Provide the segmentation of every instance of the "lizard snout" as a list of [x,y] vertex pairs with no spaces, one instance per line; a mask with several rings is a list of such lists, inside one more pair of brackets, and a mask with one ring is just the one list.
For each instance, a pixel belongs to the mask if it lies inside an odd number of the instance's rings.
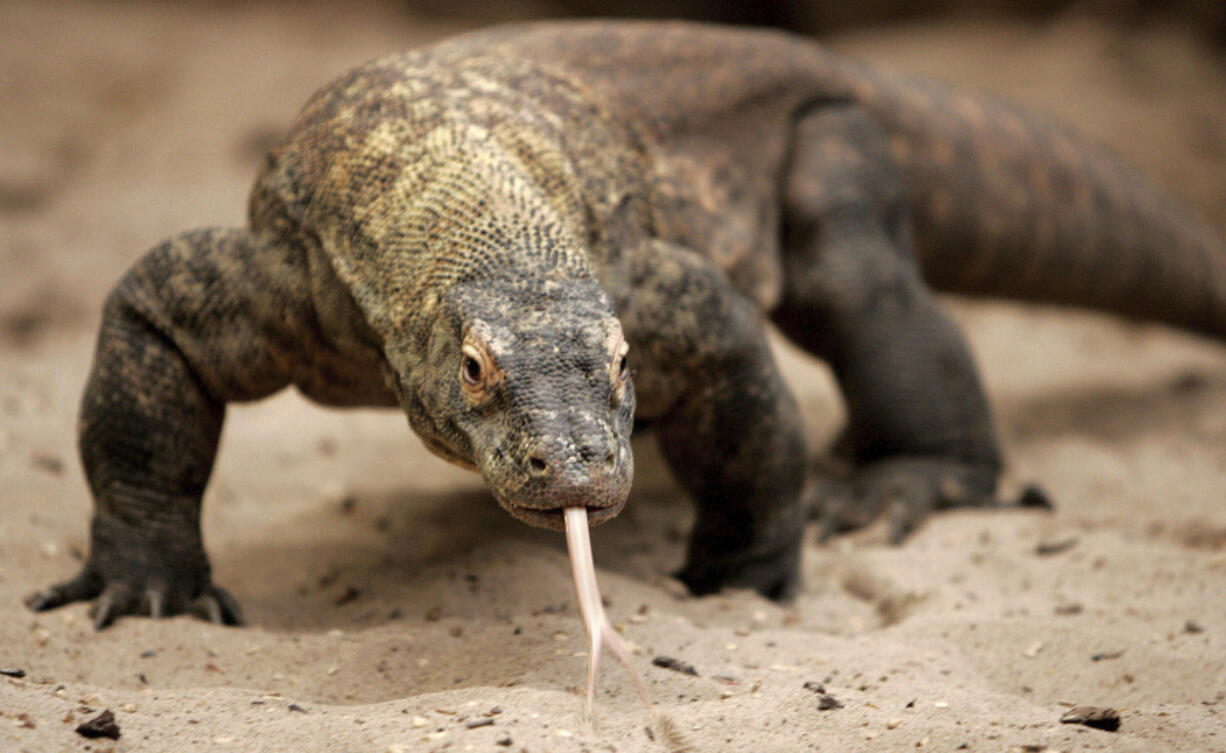
[[599,440],[582,443],[567,443],[568,447],[557,442],[538,441],[528,448],[522,465],[527,475],[535,479],[548,480],[569,476],[577,479],[581,477],[597,480],[605,475],[617,471],[619,448],[613,437],[606,436]]
[[490,485],[496,490],[500,488],[510,493],[496,494],[501,505],[516,518],[533,525],[561,530],[564,508],[581,506],[589,511],[589,521],[595,524],[610,519],[620,512],[628,495],[633,473],[633,461],[629,446],[606,427],[603,431],[589,433],[585,436],[560,436],[538,439],[526,444],[513,468],[505,469],[518,477],[517,482]]

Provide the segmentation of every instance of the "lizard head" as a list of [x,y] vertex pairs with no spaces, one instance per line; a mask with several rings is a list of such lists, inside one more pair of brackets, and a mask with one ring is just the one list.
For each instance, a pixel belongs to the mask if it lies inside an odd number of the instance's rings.
[[565,507],[585,507],[593,525],[618,515],[628,494],[634,469],[629,439],[633,424],[634,392],[627,363],[627,345],[607,293],[591,279],[535,279],[484,279],[458,283],[449,290],[429,336],[426,371],[434,376],[417,384],[421,415],[409,419],[430,448],[454,461],[480,471],[500,505],[519,520],[538,526],[563,529]]

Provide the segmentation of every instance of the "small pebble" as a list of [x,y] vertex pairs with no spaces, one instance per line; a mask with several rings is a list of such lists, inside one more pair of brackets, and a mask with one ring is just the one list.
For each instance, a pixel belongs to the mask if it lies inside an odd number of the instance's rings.
[[97,716],[79,725],[75,730],[79,735],[91,739],[105,737],[117,741],[121,735],[119,727],[115,721],[113,713],[108,709],[102,712]]
[[1076,546],[1079,541],[1075,536],[1071,538],[1050,542],[1042,542],[1036,545],[1035,549],[1035,553],[1040,556],[1049,556],[1059,554],[1069,550]]
[[818,696],[818,710],[821,711],[836,710],[844,707],[843,703],[831,695],[823,693]]
[[54,475],[61,475],[64,471],[64,464],[62,460],[56,456],[45,453],[36,453],[32,456],[31,461],[35,468]]
[[679,672],[685,674],[697,677],[698,673],[694,666],[688,663],[675,658],[664,656],[657,656],[653,658],[652,663],[655,666]]
[[1088,706],[1075,706],[1060,717],[1060,722],[1070,724],[1078,724],[1108,731],[1117,731],[1120,725],[1120,716],[1118,711],[1113,708]]

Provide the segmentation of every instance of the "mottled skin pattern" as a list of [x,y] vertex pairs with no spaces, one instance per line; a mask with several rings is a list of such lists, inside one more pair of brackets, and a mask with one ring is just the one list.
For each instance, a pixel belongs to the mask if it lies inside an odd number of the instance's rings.
[[[99,627],[122,615],[197,611],[221,623],[241,620],[234,600],[212,584],[199,529],[200,499],[212,467],[226,402],[259,399],[291,384],[324,405],[398,405],[431,451],[482,473],[501,506],[528,523],[560,528],[563,506],[584,505],[596,523],[619,512],[633,477],[628,437],[634,420],[656,427],[665,456],[699,508],[681,578],[697,594],[740,585],[783,599],[796,589],[802,528],[815,502],[827,532],[855,526],[885,512],[900,537],[938,507],[993,504],[1000,463],[987,403],[962,337],[934,300],[931,288],[1097,307],[1127,316],[1152,318],[1212,336],[1226,335],[1226,255],[1220,238],[1115,160],[1039,117],[931,82],[883,73],[787,35],[689,25],[597,22],[497,28],[364,65],[319,91],[266,162],[251,197],[249,228],[186,232],[139,260],[109,298],[80,420],[81,453],[96,502],[91,553],[80,576],[30,597],[37,610],[93,598]],[[845,444],[855,470],[808,500],[798,410],[767,349],[766,319],[833,367],[851,411]]]

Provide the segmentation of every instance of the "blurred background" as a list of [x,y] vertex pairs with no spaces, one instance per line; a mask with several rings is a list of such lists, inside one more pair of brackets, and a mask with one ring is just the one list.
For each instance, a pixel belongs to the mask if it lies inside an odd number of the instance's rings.
[[1216,0],[860,0],[853,2],[838,0],[735,2],[728,0],[622,0],[616,3],[605,0],[516,0],[504,3],[488,3],[477,0],[425,0],[403,3],[407,11],[439,17],[529,18],[555,16],[628,16],[652,18],[680,17],[726,23],[772,26],[814,36],[856,28],[942,19],[1008,18],[1024,22],[1046,22],[1071,12],[1100,17],[1120,25],[1134,27],[1157,22],[1184,24],[1218,44],[1226,43],[1226,4]]
[[163,237],[188,227],[242,223],[247,190],[264,151],[275,143],[309,93],[347,68],[367,59],[490,23],[548,17],[617,15],[688,18],[786,28],[884,66],[925,74],[1011,98],[1054,115],[1112,147],[1219,223],[1226,221],[1226,4],[1220,0],[822,0],[739,3],[726,0],[429,0],[369,2],[91,2],[84,0],[0,0],[0,343],[23,349],[56,334],[90,331],[106,289],[136,257]]

